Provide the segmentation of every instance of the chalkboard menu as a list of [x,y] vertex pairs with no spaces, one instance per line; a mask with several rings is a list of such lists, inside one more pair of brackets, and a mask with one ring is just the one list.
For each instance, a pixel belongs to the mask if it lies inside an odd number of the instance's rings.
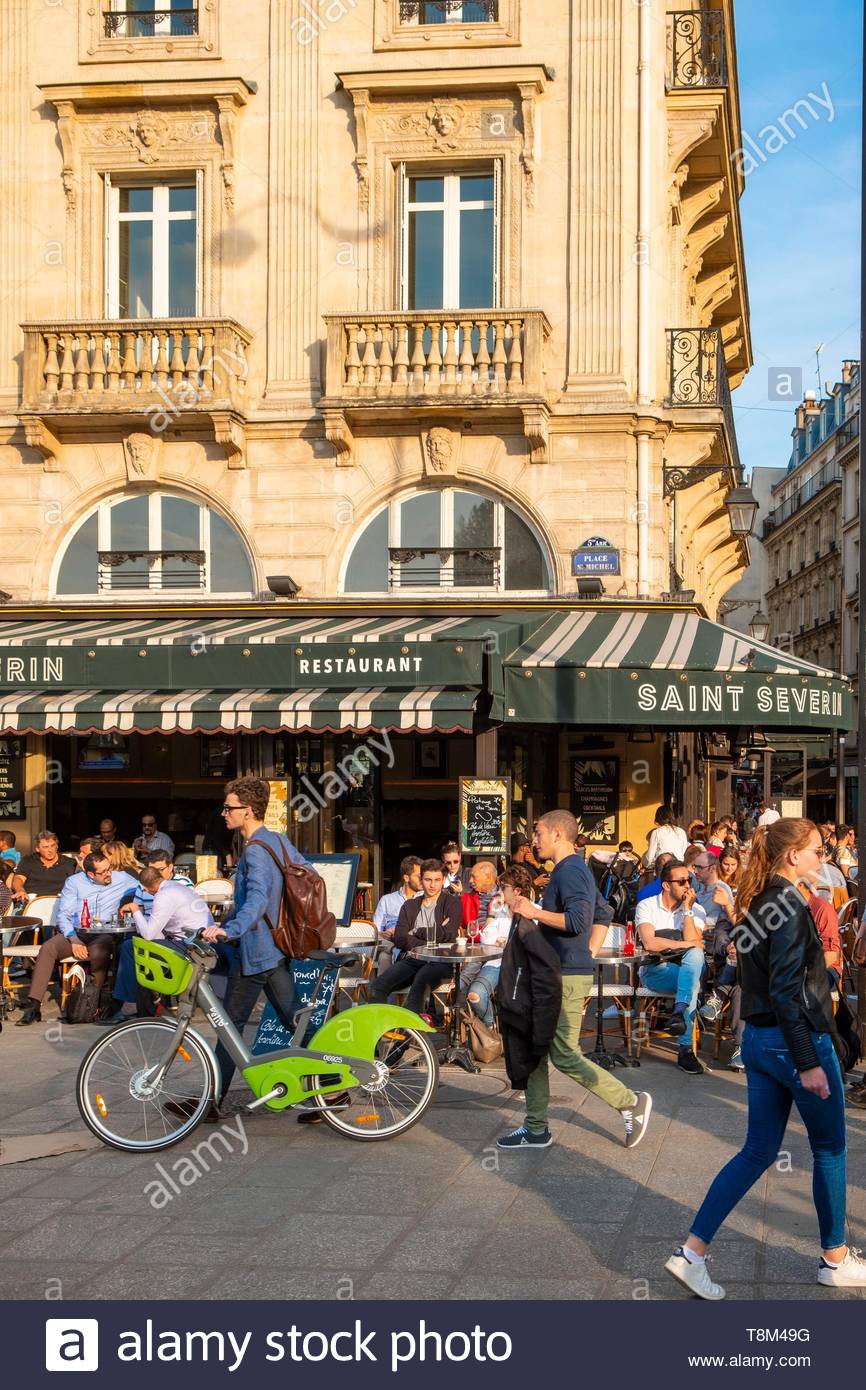
[[22,738],[0,738],[0,819],[16,820],[25,818],[24,791],[24,750]]
[[619,777],[619,758],[607,758],[581,759],[571,758],[571,792],[572,810],[578,825],[578,831],[596,843],[618,843]]
[[[273,1050],[285,1049],[291,1046],[291,1035],[283,1025],[272,1004],[267,1002],[263,1011],[252,1049],[254,1055]],[[309,1004],[320,972],[320,963],[312,960],[292,960],[292,969],[296,992],[296,1009]],[[314,1013],[311,1018],[302,1043],[307,1045],[314,1032],[324,1023],[335,987],[338,971],[334,969],[327,969]]]
[[461,778],[459,782],[459,831],[461,851],[473,854],[507,853],[510,818],[511,778],[484,779],[478,778]]

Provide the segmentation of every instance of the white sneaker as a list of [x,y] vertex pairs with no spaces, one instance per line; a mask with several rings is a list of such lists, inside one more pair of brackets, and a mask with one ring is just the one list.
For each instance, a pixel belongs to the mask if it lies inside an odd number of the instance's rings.
[[645,1135],[652,1108],[652,1098],[649,1092],[639,1092],[637,1103],[634,1107],[620,1111],[624,1121],[625,1131],[625,1144],[627,1148],[632,1148],[637,1146]]
[[713,1282],[708,1270],[706,1262],[692,1263],[685,1255],[681,1246],[666,1262],[665,1269],[675,1279],[697,1296],[706,1300],[716,1301],[725,1298],[725,1291],[723,1287]]
[[859,1250],[849,1247],[847,1254],[838,1266],[834,1267],[830,1265],[822,1258],[819,1266],[817,1280],[819,1284],[832,1287],[862,1288],[866,1286],[866,1261]]

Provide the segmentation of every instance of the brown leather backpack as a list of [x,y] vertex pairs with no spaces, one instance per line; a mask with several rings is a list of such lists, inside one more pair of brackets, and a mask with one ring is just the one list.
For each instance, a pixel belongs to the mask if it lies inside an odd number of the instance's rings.
[[326,887],[323,879],[311,868],[293,863],[289,858],[286,846],[281,842],[281,857],[263,840],[251,839],[246,848],[258,846],[267,852],[282,873],[283,885],[278,921],[275,925],[266,913],[263,919],[271,931],[277,948],[289,959],[306,959],[313,951],[328,950],[336,939],[337,925],[335,915],[328,911]]

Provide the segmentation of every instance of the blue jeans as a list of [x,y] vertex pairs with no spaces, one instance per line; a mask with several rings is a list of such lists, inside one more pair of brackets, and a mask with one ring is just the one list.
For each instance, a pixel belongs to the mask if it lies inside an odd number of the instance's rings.
[[746,1022],[741,1050],[748,1083],[748,1127],[744,1148],[718,1173],[691,1227],[691,1234],[707,1243],[748,1190],[777,1158],[793,1101],[806,1127],[813,1156],[813,1198],[817,1212],[822,1250],[834,1249],[845,1244],[846,1190],[846,1134],[843,1077],[829,1033],[813,1033],[812,1038],[831,1091],[826,1101],[804,1089],[780,1028],[759,1028]]
[[677,1005],[684,1005],[685,1032],[682,1036],[682,1046],[690,1048],[701,981],[705,966],[704,952],[699,946],[687,950],[680,963],[670,962],[645,965],[641,971],[641,980],[646,987],[662,992],[675,992]]
[[477,1016],[489,1027],[493,1027],[495,1020],[495,1016],[493,1004],[493,994],[498,984],[501,965],[500,961],[483,965],[476,975],[465,985],[469,994],[477,993],[479,997],[477,1002],[471,1002],[470,1006]]

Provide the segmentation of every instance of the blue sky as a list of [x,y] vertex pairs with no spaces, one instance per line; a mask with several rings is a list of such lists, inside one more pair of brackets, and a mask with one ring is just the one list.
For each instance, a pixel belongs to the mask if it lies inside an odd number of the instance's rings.
[[859,315],[861,4],[855,0],[735,0],[742,126],[763,149],[767,136],[760,133],[796,102],[814,93],[821,101],[811,103],[817,119],[803,109],[806,130],[789,118],[788,127],[796,136],[747,177],[741,208],[750,303],[754,366],[734,396],[741,457],[745,466],[784,466],[790,454],[793,413],[787,404],[768,399],[768,368],[802,368],[804,388],[817,388],[814,348],[822,341],[821,382],[838,380],[842,359],[859,357]]

